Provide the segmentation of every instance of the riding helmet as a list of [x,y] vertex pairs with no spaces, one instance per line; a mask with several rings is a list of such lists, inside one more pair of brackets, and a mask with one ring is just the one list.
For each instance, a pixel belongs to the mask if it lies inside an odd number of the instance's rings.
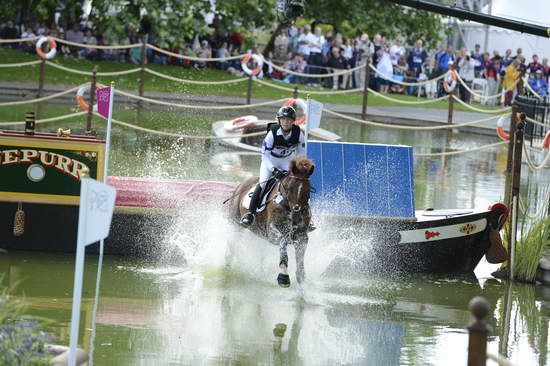
[[288,117],[292,119],[292,120],[296,120],[296,112],[294,108],[290,106],[284,106],[280,108],[277,113],[276,116],[277,119],[284,117]]

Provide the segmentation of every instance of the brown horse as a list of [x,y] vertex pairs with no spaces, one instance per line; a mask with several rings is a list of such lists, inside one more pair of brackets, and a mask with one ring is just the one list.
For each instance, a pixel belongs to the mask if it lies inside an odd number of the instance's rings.
[[[285,287],[290,287],[290,279],[287,272],[288,265],[287,244],[294,244],[296,256],[296,277],[299,284],[305,280],[304,259],[308,241],[308,230],[310,225],[311,213],[308,202],[311,189],[309,178],[315,169],[312,161],[306,158],[297,156],[290,162],[288,175],[277,181],[273,189],[268,195],[264,209],[256,214],[256,219],[249,229],[256,234],[266,239],[273,244],[278,245],[280,249],[280,259],[279,263],[280,271],[277,279],[280,286]],[[230,213],[232,221],[238,223],[241,217],[247,210],[242,203],[246,195],[253,186],[258,183],[258,177],[251,177],[237,187],[231,200]]]

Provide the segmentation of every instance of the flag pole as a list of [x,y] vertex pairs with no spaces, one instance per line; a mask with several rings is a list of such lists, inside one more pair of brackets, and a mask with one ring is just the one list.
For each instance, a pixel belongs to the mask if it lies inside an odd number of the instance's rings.
[[305,147],[304,149],[306,157],[307,157],[307,152],[308,142],[309,132],[310,122],[309,124],[310,116],[310,96],[308,93],[306,96],[306,106],[307,104],[306,111],[306,116],[305,135]]

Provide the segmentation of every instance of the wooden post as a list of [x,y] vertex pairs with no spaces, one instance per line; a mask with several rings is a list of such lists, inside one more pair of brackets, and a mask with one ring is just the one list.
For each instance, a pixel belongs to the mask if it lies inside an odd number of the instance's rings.
[[514,260],[515,234],[517,231],[517,226],[518,208],[520,188],[521,167],[523,144],[525,121],[526,117],[525,113],[521,113],[520,117],[520,121],[516,123],[516,127],[514,135],[511,135],[511,143],[513,146],[513,158],[511,172],[511,181],[510,194],[511,210],[509,230],[509,241],[508,246],[510,255],[509,270],[511,280],[513,280],[514,274]]
[[293,94],[293,98],[296,99],[298,98],[298,86],[295,86],[294,89]]
[[249,78],[247,90],[246,104],[251,104],[251,95],[252,91],[253,75],[251,75],[253,74],[249,75]]
[[511,140],[508,146],[507,165],[505,175],[505,184],[504,201],[509,208],[511,201],[510,193],[512,170],[513,158],[514,150],[513,137],[515,134],[516,128],[516,124],[517,104],[515,100],[512,106],[509,129],[509,135],[512,141]]
[[[146,60],[146,51],[147,45],[146,38],[144,35],[142,38],[141,63],[141,70],[140,77],[139,92],[139,96],[142,97],[144,96],[145,70]],[[141,101],[138,101],[138,105],[141,106]]]
[[453,124],[453,120],[454,102],[454,90],[448,93],[448,124]]
[[87,135],[91,135],[91,130],[93,114],[93,106],[95,101],[96,87],[96,81],[97,65],[93,67],[92,74],[90,92],[90,96],[89,107],[87,115],[85,134]]
[[364,85],[363,96],[362,115],[362,119],[365,120],[366,119],[368,103],[368,89],[370,81],[370,57],[368,56],[367,55],[365,67],[364,73],[365,71]]
[[468,353],[468,366],[485,366],[487,354],[487,336],[489,332],[489,327],[486,323],[485,319],[491,309],[488,302],[485,298],[477,296],[472,299],[469,304],[469,309],[474,318],[468,327],[469,332]]
[[46,59],[42,57],[40,65],[39,78],[38,89],[37,94],[37,98],[40,98],[42,95],[44,83],[45,73],[45,67]]

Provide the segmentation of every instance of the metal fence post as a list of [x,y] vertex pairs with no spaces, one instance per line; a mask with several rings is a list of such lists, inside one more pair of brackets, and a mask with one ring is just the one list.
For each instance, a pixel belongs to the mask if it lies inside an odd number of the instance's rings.
[[474,318],[468,326],[469,333],[468,352],[468,366],[485,366],[487,355],[487,336],[490,330],[489,326],[486,323],[485,319],[491,310],[488,302],[485,298],[477,296],[470,300],[468,307]]

